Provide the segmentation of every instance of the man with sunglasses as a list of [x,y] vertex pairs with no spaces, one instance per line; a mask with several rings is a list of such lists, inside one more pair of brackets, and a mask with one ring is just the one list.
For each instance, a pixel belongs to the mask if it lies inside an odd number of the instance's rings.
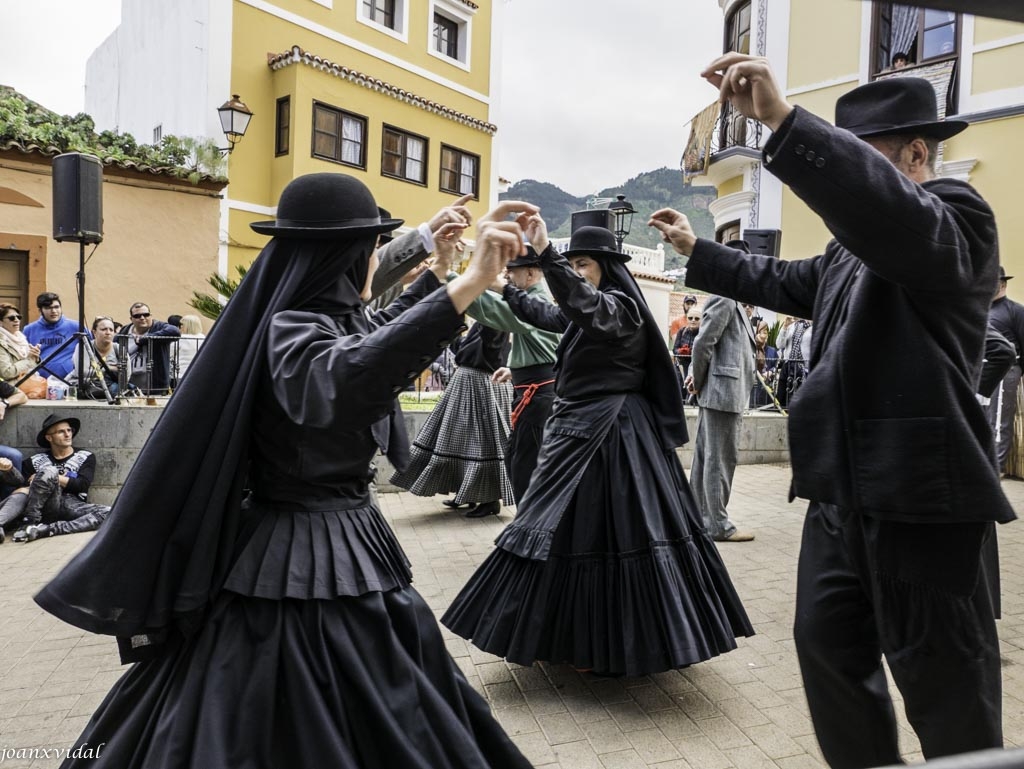
[[171,343],[180,338],[180,330],[168,323],[153,319],[149,306],[137,301],[130,308],[131,323],[124,325],[119,331],[116,341],[125,352],[127,359],[124,364],[130,373],[129,381],[145,394],[167,394],[170,380],[170,357]]
[[[40,312],[40,318],[24,327],[23,333],[30,343],[40,348],[40,359],[45,361],[50,354],[79,330],[78,323],[63,315],[61,299],[57,293],[45,292],[38,295],[36,305]],[[72,356],[73,345],[68,345],[55,357],[40,368],[38,373],[45,377],[52,375],[64,378],[73,370],[74,364]]]

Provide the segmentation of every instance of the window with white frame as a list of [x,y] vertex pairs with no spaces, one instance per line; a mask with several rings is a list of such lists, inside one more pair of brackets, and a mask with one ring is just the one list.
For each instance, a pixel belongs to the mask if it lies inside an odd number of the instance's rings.
[[408,22],[408,6],[409,0],[357,0],[357,20],[374,27],[379,30],[406,41]]
[[385,125],[383,131],[381,174],[422,185],[426,185],[426,173],[428,140],[423,137]]
[[153,145],[158,145],[161,143],[163,134],[162,133],[162,123],[153,128]]
[[455,0],[430,0],[430,36],[428,40],[428,52],[432,55],[468,70],[470,58],[471,24],[474,12],[470,7]]
[[479,198],[479,176],[480,160],[479,156],[442,144],[441,153],[441,167],[440,190],[459,195],[472,194]]
[[366,138],[367,118],[341,110],[319,102],[314,102],[312,155],[318,158],[366,169]]

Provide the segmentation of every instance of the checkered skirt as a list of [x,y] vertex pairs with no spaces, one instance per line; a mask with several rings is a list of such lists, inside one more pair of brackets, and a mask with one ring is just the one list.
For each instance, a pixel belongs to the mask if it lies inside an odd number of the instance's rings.
[[505,462],[505,455],[510,429],[509,421],[513,391],[510,384],[493,384],[488,372],[460,366],[453,376],[442,397],[413,442],[410,463],[404,472],[396,472],[391,478],[392,483],[419,496],[453,493],[456,504],[482,503],[501,499],[506,506],[515,502]]

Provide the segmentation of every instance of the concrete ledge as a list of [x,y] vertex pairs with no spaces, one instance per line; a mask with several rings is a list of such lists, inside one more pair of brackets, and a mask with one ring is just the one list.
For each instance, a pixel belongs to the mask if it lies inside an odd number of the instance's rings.
[[[91,450],[97,457],[97,471],[90,493],[90,501],[102,504],[111,504],[160,415],[163,411],[162,405],[153,406],[111,405],[86,401],[53,401],[39,400],[13,408],[0,424],[0,443],[19,449],[26,457],[41,450],[36,443],[36,436],[45,418],[51,413],[79,419],[83,425],[75,441],[75,447]],[[167,399],[157,399],[160,404]]]
[[[110,405],[85,401],[33,401],[13,409],[0,424],[0,444],[13,446],[28,456],[40,450],[34,439],[44,419],[51,413],[79,418],[83,427],[75,441],[76,447],[90,450],[97,455],[97,471],[89,499],[102,505],[112,503],[163,410],[164,398],[157,398],[158,405]],[[789,462],[786,417],[778,413],[750,412],[744,416],[740,437],[740,465]],[[692,437],[696,434],[697,409],[687,408],[687,424],[691,437],[691,442],[677,451],[684,468],[688,469],[692,459]],[[387,481],[395,471],[385,457],[379,455],[376,460],[380,491],[400,491]],[[410,437],[414,437],[427,418],[429,412],[406,412],[405,418]]]

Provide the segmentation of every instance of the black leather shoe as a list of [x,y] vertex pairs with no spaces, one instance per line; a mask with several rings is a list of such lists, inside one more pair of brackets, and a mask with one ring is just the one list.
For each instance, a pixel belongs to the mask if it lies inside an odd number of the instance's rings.
[[459,509],[472,506],[468,503],[456,503],[454,499],[449,499],[441,501],[443,505],[451,509]]
[[481,503],[467,510],[464,515],[468,518],[481,518],[493,515],[498,515],[501,508],[501,504],[499,500],[489,502]]

